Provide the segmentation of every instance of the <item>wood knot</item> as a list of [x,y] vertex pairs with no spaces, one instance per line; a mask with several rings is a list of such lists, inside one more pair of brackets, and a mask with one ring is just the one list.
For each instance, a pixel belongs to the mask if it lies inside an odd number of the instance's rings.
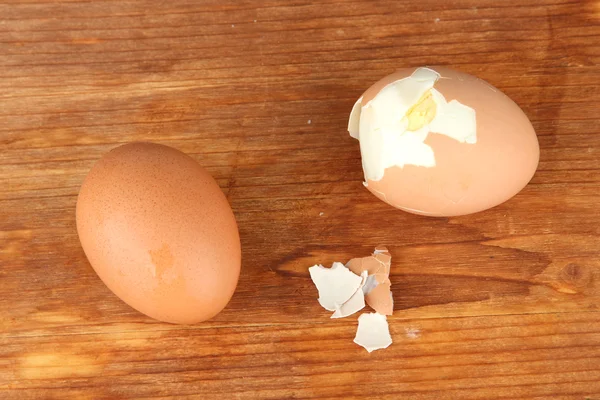
[[581,275],[581,267],[578,265],[574,263],[569,263],[562,269],[562,273],[563,279],[570,280],[578,280]]
[[574,263],[569,263],[563,267],[560,273],[560,279],[563,283],[573,287],[581,288],[586,286],[590,283],[591,279],[591,273],[590,269],[584,266]]

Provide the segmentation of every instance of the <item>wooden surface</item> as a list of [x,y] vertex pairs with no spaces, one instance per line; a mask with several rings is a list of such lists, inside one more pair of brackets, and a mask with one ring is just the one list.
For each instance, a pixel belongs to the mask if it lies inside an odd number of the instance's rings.
[[[322,0],[208,1],[89,1],[3,0],[0,11],[0,399],[102,399],[167,397],[213,399],[367,398],[388,399],[600,399],[600,67],[600,2],[571,0],[389,1]],[[231,203],[239,223],[243,249],[243,270],[236,294],[226,310],[211,321],[191,327],[158,323],[128,308],[103,285],[86,260],[76,234],[73,212],[80,183],[95,161],[114,146],[134,140],[147,140],[171,145],[193,156],[215,176]],[[372,83],[399,67],[443,64],[480,76],[510,95],[528,114],[539,136],[542,160],[532,183],[516,197],[495,209],[466,217],[431,219],[393,210],[363,189],[358,143],[346,134],[346,121],[353,102]],[[357,317],[333,321],[319,305],[306,269],[311,265],[367,255],[379,244],[388,245],[393,256],[391,277],[396,304],[390,327],[394,342],[389,349],[370,354],[353,343]]]

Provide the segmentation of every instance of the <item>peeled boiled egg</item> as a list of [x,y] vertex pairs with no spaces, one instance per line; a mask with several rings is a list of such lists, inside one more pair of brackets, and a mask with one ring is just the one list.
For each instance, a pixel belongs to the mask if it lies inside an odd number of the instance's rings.
[[500,204],[514,196],[532,179],[539,161],[539,147],[536,134],[529,120],[520,107],[499,90],[482,80],[468,74],[441,67],[419,67],[399,70],[375,83],[356,102],[350,115],[348,129],[351,136],[359,140],[366,187],[380,199],[397,208],[413,213],[432,216],[457,216],[485,210]]
[[225,307],[234,293],[240,272],[241,256],[240,240],[234,215],[226,198],[213,178],[194,159],[175,149],[163,145],[148,143],[132,143],[113,149],[96,163],[84,180],[77,200],[76,213],[77,230],[84,252],[95,271],[112,292],[133,308],[153,318],[166,322],[188,324],[199,322],[213,317]]

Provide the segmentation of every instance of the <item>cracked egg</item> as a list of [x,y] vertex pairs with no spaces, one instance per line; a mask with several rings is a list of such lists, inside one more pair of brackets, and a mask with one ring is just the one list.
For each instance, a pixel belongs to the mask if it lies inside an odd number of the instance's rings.
[[351,136],[359,140],[366,187],[376,196],[392,206],[412,213],[433,216],[453,216],[469,214],[485,210],[505,202],[526,186],[535,172],[539,159],[539,147],[536,134],[528,118],[517,104],[500,91],[484,81],[473,76],[443,67],[422,67],[399,70],[374,84],[356,102],[350,115],[348,129]]

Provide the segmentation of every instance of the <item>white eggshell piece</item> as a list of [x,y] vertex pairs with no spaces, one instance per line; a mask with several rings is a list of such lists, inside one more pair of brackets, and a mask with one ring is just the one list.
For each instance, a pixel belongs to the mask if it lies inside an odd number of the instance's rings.
[[326,268],[321,265],[316,265],[309,268],[309,272],[312,280],[317,288],[319,295],[318,300],[322,307],[330,311],[335,311],[352,297],[360,287],[363,280],[360,276],[353,273],[341,263],[335,261],[331,268]]
[[351,137],[358,139],[359,137],[359,124],[361,112],[362,103],[362,96],[356,102],[353,107],[350,116],[348,126],[348,131]]
[[361,310],[366,306],[365,299],[365,294],[363,291],[363,287],[367,280],[368,272],[364,270],[361,276],[361,284],[354,294],[343,304],[335,311],[331,318],[343,318],[351,315]]
[[473,144],[477,142],[476,127],[476,113],[474,109],[463,104],[454,99],[449,102],[447,102],[444,96],[438,91],[434,89],[432,92],[432,96],[437,106],[437,112],[435,118],[429,123],[429,131],[433,133],[443,134],[456,140],[462,143],[466,143]]
[[354,341],[357,344],[365,348],[369,353],[375,350],[387,348],[392,344],[392,339],[390,334],[386,316],[378,313],[363,313],[358,319],[358,327]]

